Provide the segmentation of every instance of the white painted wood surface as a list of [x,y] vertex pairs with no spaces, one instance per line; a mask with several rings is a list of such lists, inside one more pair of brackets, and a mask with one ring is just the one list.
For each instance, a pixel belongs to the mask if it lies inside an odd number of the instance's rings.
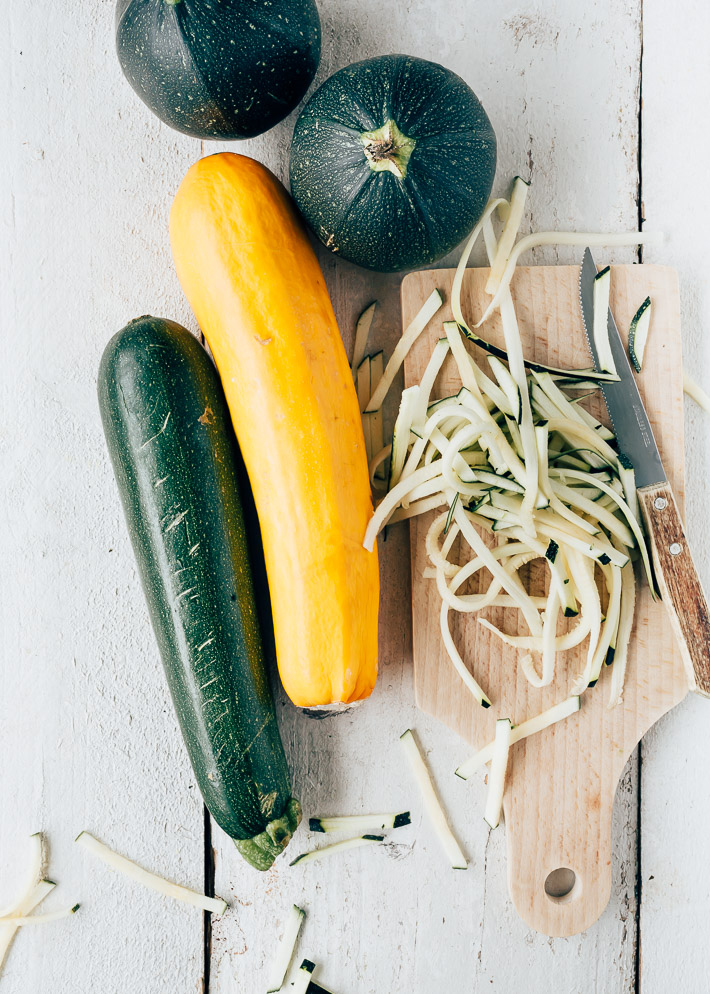
[[[197,888],[203,880],[203,811],[172,716],[101,436],[94,386],[100,353],[109,336],[138,313],[153,312],[193,325],[172,271],[167,240],[168,203],[185,169],[209,147],[172,133],[149,114],[123,81],[113,53],[113,3],[109,0],[61,0],[52,4],[10,4],[0,50],[1,204],[0,275],[3,538],[0,727],[0,900],[20,880],[24,837],[41,827],[51,843],[51,871],[66,899],[84,902],[77,918],[19,935],[1,981],[3,992],[102,990],[102,994],[200,990],[204,973],[201,915],[139,890],[76,852],[71,839],[84,826],[154,868]],[[389,590],[381,617],[390,634],[377,692],[361,711],[331,721],[311,722],[280,701],[283,733],[301,800],[310,815],[412,805],[414,825],[401,831],[396,852],[355,852],[310,866],[258,875],[239,860],[230,842],[215,828],[216,890],[234,906],[214,927],[209,988],[217,994],[263,992],[263,968],[290,900],[310,910],[299,950],[322,965],[322,982],[340,994],[501,990],[585,992],[705,993],[708,962],[703,947],[710,886],[704,834],[710,806],[704,775],[707,705],[693,700],[648,736],[643,747],[640,910],[636,896],[638,775],[630,763],[614,812],[614,887],[609,907],[597,926],[573,940],[548,940],[523,926],[507,898],[504,829],[490,835],[481,818],[483,786],[458,784],[449,773],[466,751],[456,736],[414,710],[411,684],[408,589]],[[639,184],[638,108],[641,44],[641,0],[463,3],[321,0],[324,40],[320,80],[349,61],[394,49],[438,60],[461,74],[479,94],[499,135],[498,189],[515,173],[531,174],[530,212],[536,227],[628,228],[636,225]],[[696,0],[684,22],[660,0],[644,0],[642,180],[648,223],[674,236],[649,259],[680,267],[688,353],[699,377],[708,360],[704,243],[710,205],[702,192],[707,141],[701,128],[709,12]],[[408,724],[416,727],[472,866],[451,880],[398,751],[397,737]],[[390,349],[398,331],[398,277],[376,277],[321,256],[339,316],[379,297],[378,341]],[[707,422],[694,411],[688,416],[688,524],[709,587],[710,530],[703,508],[708,466]],[[284,178],[293,117],[265,136],[233,148],[255,155]],[[532,262],[575,261],[575,252],[542,249]],[[406,535],[393,532],[385,557],[406,555]],[[636,952],[638,911],[642,930],[640,973]],[[312,841],[304,831],[293,844],[294,854]]]
[[[707,827],[710,816],[710,789],[707,785],[707,758],[710,753],[710,715],[704,701],[692,695],[653,729],[642,743],[641,807],[641,958],[643,982],[652,991],[680,990],[700,994],[707,992],[710,960],[707,932],[710,919],[710,860],[707,855]],[[671,18],[666,4],[657,0],[644,0],[643,117],[643,197],[647,221],[669,233],[667,244],[643,255],[650,261],[663,261],[678,267],[684,325],[685,364],[694,377],[710,392],[710,285],[707,275],[706,231],[710,223],[710,198],[701,191],[697,178],[704,174],[708,150],[708,137],[696,130],[697,113],[702,113],[697,96],[710,86],[710,68],[698,33],[710,19],[706,5],[696,1],[685,6],[683,18]],[[710,589],[710,522],[705,501],[710,475],[710,421],[692,400],[686,399],[686,520],[705,590]],[[677,72],[680,58],[688,71]]]

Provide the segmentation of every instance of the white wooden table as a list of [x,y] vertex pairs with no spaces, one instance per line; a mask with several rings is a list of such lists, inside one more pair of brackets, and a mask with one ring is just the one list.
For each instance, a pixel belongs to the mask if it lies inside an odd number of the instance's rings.
[[[468,749],[413,706],[407,589],[391,592],[384,615],[389,647],[373,699],[357,713],[321,723],[305,719],[282,700],[278,709],[297,790],[308,814],[413,807],[414,825],[400,832],[398,858],[367,850],[291,871],[281,865],[264,877],[246,867],[219,828],[211,828],[216,891],[233,906],[206,936],[201,913],[137,888],[78,851],[71,840],[84,827],[156,870],[197,888],[204,886],[210,829],[175,725],[100,430],[94,378],[107,339],[133,317],[149,311],[195,327],[172,270],[167,237],[168,205],[187,166],[214,147],[179,136],[150,115],[122,79],[114,54],[112,0],[8,3],[0,52],[2,409],[2,657],[0,705],[0,904],[20,880],[26,836],[41,828],[50,842],[51,872],[62,888],[46,905],[81,899],[77,918],[19,934],[0,984],[6,994],[49,992],[256,994],[265,990],[264,965],[291,900],[309,910],[300,950],[321,965],[319,980],[339,994],[511,991],[705,993],[709,990],[710,857],[708,853],[710,704],[691,698],[652,730],[626,772],[614,809],[614,891],[598,925],[574,939],[548,939],[526,929],[507,897],[504,828],[490,835],[481,817],[483,782],[461,785],[449,774]],[[318,82],[349,61],[395,50],[443,62],[470,82],[493,120],[499,143],[498,190],[517,172],[532,176],[527,226],[616,230],[635,228],[641,214],[670,238],[646,260],[674,264],[680,271],[687,366],[710,388],[710,299],[706,245],[710,219],[707,185],[710,9],[700,0],[686,0],[682,10],[664,0],[427,3],[423,0],[321,0],[323,56]],[[397,749],[396,738],[408,725],[416,726],[471,864],[467,874],[448,874]],[[687,521],[706,587],[710,587],[710,518],[707,512],[710,423],[687,402]],[[324,255],[321,259],[338,312],[346,301],[382,300],[379,336],[388,349],[398,333],[398,277],[374,277]],[[232,148],[257,156],[284,178],[293,117],[262,138]],[[533,262],[576,261],[577,253],[544,248]],[[612,258],[633,262],[633,251],[619,251]],[[305,833],[293,845],[294,854],[308,845]]]

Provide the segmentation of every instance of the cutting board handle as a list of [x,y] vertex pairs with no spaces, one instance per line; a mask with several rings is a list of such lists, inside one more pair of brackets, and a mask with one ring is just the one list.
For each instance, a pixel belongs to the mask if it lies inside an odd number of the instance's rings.
[[[514,758],[513,783],[517,786],[505,795],[504,807],[508,855],[507,863],[509,892],[519,915],[533,929],[552,936],[570,936],[585,930],[596,922],[609,902],[612,882],[612,812],[615,793],[625,760],[620,750],[605,769],[592,762],[579,762],[574,781],[553,775],[553,770],[561,768],[561,736],[541,735],[519,744],[525,746]],[[582,712],[571,720],[580,719],[579,736],[591,733],[592,716]],[[547,778],[529,779],[539,769],[551,771]],[[522,785],[527,782],[533,786],[528,791]]]

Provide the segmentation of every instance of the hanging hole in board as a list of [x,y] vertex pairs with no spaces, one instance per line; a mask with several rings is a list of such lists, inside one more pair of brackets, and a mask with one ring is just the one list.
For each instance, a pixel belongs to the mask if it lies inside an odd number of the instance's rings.
[[546,878],[544,887],[546,895],[554,903],[567,903],[575,899],[579,894],[581,888],[577,876],[573,870],[567,867],[559,867],[551,872]]

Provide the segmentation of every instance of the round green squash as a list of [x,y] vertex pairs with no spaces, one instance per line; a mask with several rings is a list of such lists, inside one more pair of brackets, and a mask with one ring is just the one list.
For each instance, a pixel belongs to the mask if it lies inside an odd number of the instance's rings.
[[174,129],[196,138],[226,140],[247,139],[272,128],[295,108],[304,95],[317,70],[320,57],[320,21],[315,0],[129,0],[118,0],[116,15],[116,46],[121,69],[135,92],[159,118]]
[[436,63],[401,55],[375,57],[346,67],[325,81],[309,100],[297,121],[291,147],[290,170],[291,191],[304,217],[322,243],[342,257],[367,268],[383,272],[410,269],[435,262],[461,242],[481,216],[490,195],[496,167],[496,139],[491,123],[475,94],[460,77]]

